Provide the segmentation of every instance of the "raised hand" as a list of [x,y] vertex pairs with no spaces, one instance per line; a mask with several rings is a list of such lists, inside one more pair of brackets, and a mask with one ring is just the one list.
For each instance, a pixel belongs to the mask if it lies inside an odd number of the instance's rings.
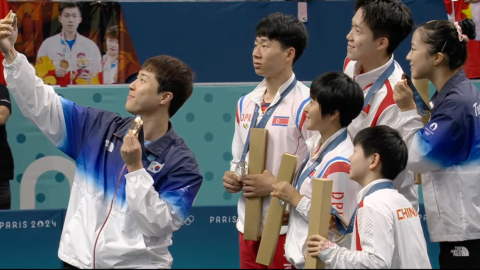
[[0,20],[0,49],[2,53],[5,57],[7,63],[11,63],[15,59],[16,53],[14,49],[14,45],[17,39],[18,34],[17,21],[9,18],[12,11],[10,11],[6,18]]
[[416,107],[413,96],[413,92],[411,88],[407,85],[407,82],[405,78],[404,80],[397,82],[393,89],[393,98],[395,102],[398,107],[402,112],[416,109]]

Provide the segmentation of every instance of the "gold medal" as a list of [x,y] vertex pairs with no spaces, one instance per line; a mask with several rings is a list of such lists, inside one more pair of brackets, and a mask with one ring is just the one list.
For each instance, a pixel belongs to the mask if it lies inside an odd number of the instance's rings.
[[68,69],[69,65],[68,61],[64,59],[63,58],[60,62],[60,67],[66,70]]

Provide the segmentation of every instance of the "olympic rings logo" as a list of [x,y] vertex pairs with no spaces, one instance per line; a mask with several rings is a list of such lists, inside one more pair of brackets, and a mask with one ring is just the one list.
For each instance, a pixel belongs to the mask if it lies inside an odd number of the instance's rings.
[[193,215],[189,215],[184,221],[182,224],[183,225],[187,225],[187,226],[191,224],[191,222],[192,224],[194,220],[194,216]]

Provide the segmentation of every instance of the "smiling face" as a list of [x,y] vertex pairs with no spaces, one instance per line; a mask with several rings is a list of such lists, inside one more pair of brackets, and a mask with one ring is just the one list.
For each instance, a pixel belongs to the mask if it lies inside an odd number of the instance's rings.
[[107,37],[106,41],[107,51],[107,52],[110,57],[114,57],[118,56],[119,50],[119,43],[118,38],[111,37]]
[[164,104],[163,100],[166,95],[171,95],[171,93],[167,92],[158,93],[159,85],[155,77],[154,73],[145,70],[141,70],[136,80],[130,84],[130,90],[125,107],[127,111],[135,115],[141,115],[143,116],[151,114],[157,111],[162,104]]
[[306,114],[306,128],[309,130],[315,130],[320,132],[321,133],[329,128],[332,124],[332,120],[334,119],[334,115],[325,115],[327,116],[322,115],[321,110],[321,106],[316,100],[310,99],[310,101],[307,105],[304,110]]
[[411,49],[406,58],[410,62],[412,79],[421,79],[428,78],[433,71],[434,67],[435,55],[432,55],[429,51],[429,46],[423,42],[422,37],[425,30],[422,28],[418,28],[414,33],[412,39]]
[[374,39],[373,33],[369,27],[365,24],[363,17],[363,9],[359,8],[356,13],[352,20],[352,27],[346,38],[348,42],[347,47],[347,56],[350,60],[357,61],[361,61],[365,59],[375,58],[378,53],[377,47],[379,42]]

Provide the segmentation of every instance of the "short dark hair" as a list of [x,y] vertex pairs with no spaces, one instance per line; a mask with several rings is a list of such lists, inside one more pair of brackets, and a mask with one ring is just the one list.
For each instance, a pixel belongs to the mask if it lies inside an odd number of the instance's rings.
[[390,55],[394,52],[401,42],[411,34],[414,26],[414,22],[409,8],[399,0],[358,0],[356,4],[355,11],[357,11],[361,8],[363,12],[363,21],[369,28],[372,31],[374,40],[380,37],[386,37],[389,41],[389,45],[386,52]]
[[168,112],[170,117],[173,117],[191,95],[193,91],[193,87],[194,73],[187,64],[176,58],[165,55],[162,55],[150,58],[145,61],[141,69],[155,74],[155,78],[159,84],[158,93],[167,92],[172,92],[173,97],[170,103]]
[[[458,33],[454,23],[447,20],[437,20],[425,23],[419,26],[419,29],[423,29],[422,41],[429,46],[431,55],[441,52],[445,54],[448,62],[449,68],[452,70],[459,68],[466,62],[467,56],[467,41],[460,41]],[[458,23],[462,30],[462,34],[466,35],[470,39],[475,39],[476,35],[475,23],[471,19],[467,18]]]
[[369,127],[362,130],[355,136],[353,143],[356,147],[358,145],[362,147],[365,157],[368,157],[376,153],[380,156],[381,170],[382,177],[393,181],[406,167],[408,159],[408,149],[399,132],[389,126],[379,125],[380,126]]
[[340,123],[342,127],[347,127],[360,113],[363,107],[364,97],[361,87],[347,75],[342,72],[327,72],[314,79],[310,88],[310,93],[311,99],[317,101],[321,108],[321,112],[322,116],[331,115],[338,111],[340,118]]
[[295,48],[295,57],[293,63],[297,61],[303,53],[308,43],[308,34],[305,25],[297,18],[293,16],[280,13],[273,13],[262,19],[258,24],[256,28],[256,37],[266,37],[271,40],[275,40],[279,42],[284,50],[291,47]]
[[81,8],[79,3],[77,2],[70,1],[68,2],[61,2],[58,7],[58,12],[59,16],[61,16],[64,9],[67,8],[78,8],[80,14],[81,16]]
[[112,26],[108,28],[107,28],[105,36],[105,38],[111,37],[109,38],[114,38],[118,39],[118,27],[116,26]]

